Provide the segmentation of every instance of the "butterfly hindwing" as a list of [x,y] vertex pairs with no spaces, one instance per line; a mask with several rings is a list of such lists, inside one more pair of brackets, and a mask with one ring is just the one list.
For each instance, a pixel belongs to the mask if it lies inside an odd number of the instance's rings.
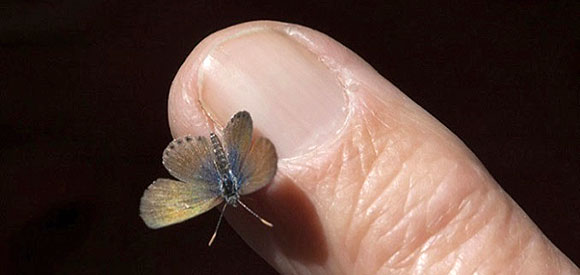
[[224,130],[223,136],[225,145],[225,149],[230,167],[234,173],[238,173],[244,160],[250,149],[251,144],[253,124],[250,115],[247,111],[240,111],[232,117]]
[[269,183],[276,173],[277,167],[277,156],[275,148],[271,141],[265,137],[260,137],[255,141],[245,159],[241,170],[241,174],[243,178],[243,182],[240,190],[240,194],[244,195],[252,193],[260,189]]
[[202,181],[183,182],[167,179],[158,179],[146,189],[141,199],[140,210],[140,215],[148,227],[153,228],[158,228],[181,222],[201,214],[211,209],[223,201],[217,190],[213,189],[212,185]]
[[191,182],[202,181],[210,183],[218,184],[219,176],[214,164],[214,157],[211,145],[207,138],[201,136],[195,137],[185,136],[174,140],[168,145],[163,154],[163,164],[172,176],[184,182]]

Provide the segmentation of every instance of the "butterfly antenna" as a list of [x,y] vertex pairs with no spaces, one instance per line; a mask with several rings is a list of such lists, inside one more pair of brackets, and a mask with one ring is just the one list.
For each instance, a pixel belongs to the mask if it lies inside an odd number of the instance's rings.
[[273,227],[273,224],[262,218],[257,214],[253,211],[247,206],[239,200],[238,199],[238,203],[242,206],[250,213],[258,219],[264,224],[267,226],[272,227]]
[[226,208],[228,204],[226,203],[224,203],[224,207],[223,207],[217,224],[214,232],[208,244],[208,246],[211,246],[217,235],[218,230],[220,226],[221,222],[222,219]]

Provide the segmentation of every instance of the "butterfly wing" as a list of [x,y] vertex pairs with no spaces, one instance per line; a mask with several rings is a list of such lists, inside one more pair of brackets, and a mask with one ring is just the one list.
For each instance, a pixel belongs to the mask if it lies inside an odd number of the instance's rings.
[[277,156],[275,148],[271,141],[263,137],[259,137],[254,143],[245,159],[241,170],[242,180],[242,185],[240,189],[240,194],[244,195],[252,193],[260,189],[269,183],[276,173],[277,167]]
[[222,198],[216,190],[212,189],[212,186],[203,181],[183,182],[167,179],[158,179],[146,189],[141,199],[140,210],[140,215],[147,226],[154,229],[181,222],[201,214],[211,209],[222,202]]
[[168,145],[163,154],[163,164],[172,176],[184,182],[197,182],[201,181],[217,185],[219,181],[219,175],[215,167],[211,144],[206,137],[199,136],[195,137],[185,136],[174,140]]
[[233,116],[224,130],[224,134],[223,136],[225,145],[225,149],[230,167],[234,173],[238,174],[251,145],[252,132],[253,126],[252,120],[249,113],[246,111],[240,111]]

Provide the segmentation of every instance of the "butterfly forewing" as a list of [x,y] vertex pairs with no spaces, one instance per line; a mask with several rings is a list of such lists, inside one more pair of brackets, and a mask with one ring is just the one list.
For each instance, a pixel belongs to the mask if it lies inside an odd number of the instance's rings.
[[212,186],[203,181],[183,182],[167,179],[158,179],[152,184],[145,191],[141,199],[140,210],[140,215],[148,227],[153,228],[158,228],[181,222],[194,217],[211,209],[223,201],[222,197],[219,194],[217,190],[212,189]]
[[276,173],[277,167],[277,156],[275,148],[271,141],[263,137],[259,137],[254,143],[250,151],[244,161],[241,172],[243,179],[240,194],[245,195],[254,192],[268,184],[272,179]]
[[184,182],[193,182],[202,181],[215,184],[217,187],[219,177],[214,164],[214,157],[211,145],[207,138],[202,136],[196,137],[185,136],[172,141],[165,150],[163,154],[163,164],[172,176]]
[[228,161],[233,172],[238,173],[251,145],[252,131],[252,120],[248,112],[244,111],[240,111],[233,116],[224,130],[224,135],[223,135],[225,146],[225,150],[227,153]]

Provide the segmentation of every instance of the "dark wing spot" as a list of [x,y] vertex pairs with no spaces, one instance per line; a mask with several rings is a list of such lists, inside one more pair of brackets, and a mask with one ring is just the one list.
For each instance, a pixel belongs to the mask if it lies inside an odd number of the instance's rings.
[[177,144],[181,144],[182,142],[182,140],[181,139],[177,139],[176,142]]
[[169,147],[169,149],[173,149],[176,147],[172,144],[170,144]]
[[187,142],[191,142],[192,140],[192,138],[188,136],[185,137],[185,138]]
[[247,117],[249,114],[245,111],[241,111],[237,113],[232,117],[232,121],[234,119],[243,118]]

